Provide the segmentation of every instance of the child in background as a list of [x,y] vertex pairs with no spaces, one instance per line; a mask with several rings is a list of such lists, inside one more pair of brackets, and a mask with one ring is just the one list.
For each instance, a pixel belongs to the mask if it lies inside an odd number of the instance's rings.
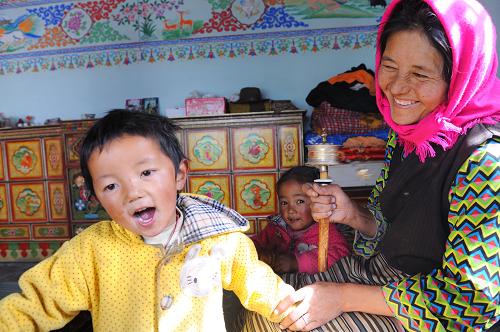
[[142,112],[115,110],[96,122],[88,132],[83,142],[80,157],[82,173],[91,193],[96,196],[112,220],[94,224],[67,242],[54,254],[23,274],[19,281],[22,292],[9,295],[0,301],[0,331],[16,331],[51,330],[61,328],[81,311],[88,310],[92,316],[94,331],[225,331],[222,303],[222,289],[232,290],[247,309],[255,311],[277,322],[282,318],[271,315],[280,300],[293,292],[293,288],[285,283],[265,264],[259,261],[252,241],[242,233],[248,226],[246,219],[236,212],[209,198],[177,193],[184,188],[187,172],[187,162],[175,134],[176,127],[167,118]]
[[[319,170],[313,167],[303,166],[297,166],[285,172],[277,182],[277,188],[280,214],[269,217],[269,222],[264,229],[252,238],[259,254],[259,258],[271,266],[276,273],[301,272],[314,273],[318,272],[318,248],[319,226],[312,218],[310,207],[310,199],[302,192],[302,184],[310,183],[319,178]],[[332,223],[329,228],[328,255],[327,263],[328,267],[341,258],[349,254],[348,244],[342,235]]]

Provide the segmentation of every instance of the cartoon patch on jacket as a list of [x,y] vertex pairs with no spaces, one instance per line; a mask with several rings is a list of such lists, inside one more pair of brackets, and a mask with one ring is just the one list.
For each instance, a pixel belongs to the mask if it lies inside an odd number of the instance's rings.
[[194,297],[202,297],[207,295],[221,287],[221,277],[220,273],[221,265],[221,260],[224,256],[224,249],[219,245],[214,245],[210,251],[210,255],[200,256],[199,253],[202,247],[198,244],[194,244],[190,249],[186,255],[185,262],[181,269],[180,278],[180,283],[182,291]]
[[313,244],[310,244],[302,242],[297,245],[297,250],[299,254],[303,254],[303,253],[317,249],[319,248],[317,246]]

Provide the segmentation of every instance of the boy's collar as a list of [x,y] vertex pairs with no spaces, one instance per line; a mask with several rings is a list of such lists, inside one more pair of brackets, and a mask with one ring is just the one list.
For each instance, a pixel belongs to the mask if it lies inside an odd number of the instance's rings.
[[164,247],[166,247],[174,242],[178,238],[183,220],[183,215],[181,210],[176,206],[176,219],[175,223],[168,226],[160,233],[155,236],[151,237],[141,236],[146,244],[155,245],[161,245]]

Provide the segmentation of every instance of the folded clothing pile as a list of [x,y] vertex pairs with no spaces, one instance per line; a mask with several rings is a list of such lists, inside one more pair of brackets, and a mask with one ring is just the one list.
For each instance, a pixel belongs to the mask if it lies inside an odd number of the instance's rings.
[[311,125],[314,131],[321,135],[324,131],[328,134],[361,134],[377,130],[385,129],[389,128],[380,113],[363,113],[346,109],[338,108],[333,106],[327,102],[322,102],[319,107],[314,109],[311,116]]
[[311,117],[311,124],[312,130],[306,134],[306,145],[322,143],[322,135],[326,134],[328,143],[339,145],[339,161],[346,162],[357,160],[384,160],[385,146],[389,128],[377,108],[374,93],[374,76],[371,70],[366,69],[365,64],[361,65],[339,75],[333,76],[329,80],[322,82],[310,92],[306,99],[309,105],[314,107]]

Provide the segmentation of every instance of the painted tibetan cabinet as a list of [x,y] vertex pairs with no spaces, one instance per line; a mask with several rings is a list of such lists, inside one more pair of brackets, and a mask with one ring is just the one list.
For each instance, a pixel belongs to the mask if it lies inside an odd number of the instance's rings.
[[[64,242],[94,222],[107,218],[106,214],[97,201],[90,197],[80,173],[78,151],[83,136],[94,120],[64,121],[60,125],[0,130],[0,261],[37,261],[52,254]],[[174,122],[181,127],[178,137],[189,160],[190,173],[186,186],[186,191],[207,195],[237,210],[250,221],[249,234],[256,233],[265,226],[266,216],[277,211],[275,184],[281,173],[289,168],[303,163],[304,156],[302,140],[305,111],[283,111],[279,113],[268,112],[233,114],[214,116],[175,118]]]

